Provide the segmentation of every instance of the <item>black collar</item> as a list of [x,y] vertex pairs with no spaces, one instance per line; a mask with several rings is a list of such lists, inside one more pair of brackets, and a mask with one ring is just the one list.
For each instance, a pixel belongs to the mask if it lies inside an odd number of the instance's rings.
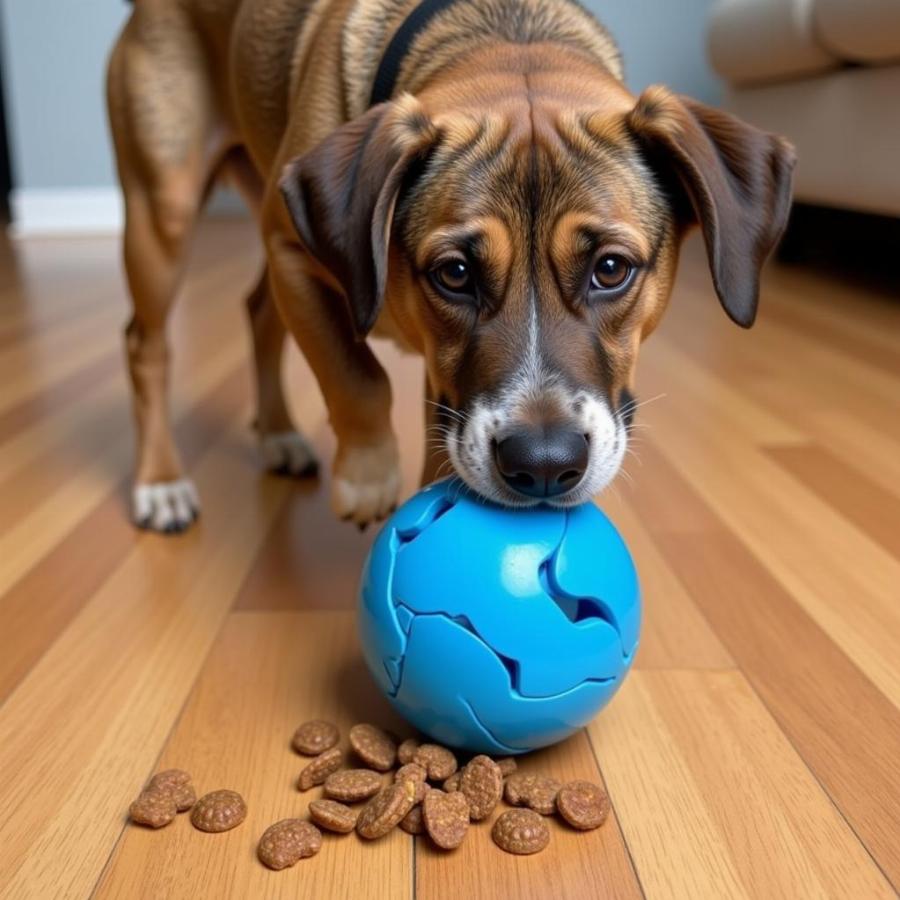
[[382,56],[375,78],[370,99],[370,107],[391,99],[402,63],[412,43],[419,34],[432,20],[437,14],[454,4],[455,0],[422,0],[409,14],[395,33]]

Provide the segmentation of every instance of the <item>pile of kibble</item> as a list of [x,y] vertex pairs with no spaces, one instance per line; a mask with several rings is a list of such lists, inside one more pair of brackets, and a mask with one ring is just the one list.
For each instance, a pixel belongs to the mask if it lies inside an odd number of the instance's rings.
[[[460,769],[456,756],[445,747],[412,739],[400,742],[373,724],[356,724],[348,732],[351,750],[366,767],[344,768],[345,755],[338,747],[340,732],[334,724],[316,719],[298,727],[291,742],[296,752],[312,758],[299,775],[298,788],[302,793],[321,785],[323,795],[308,804],[309,820],[288,818],[271,825],[261,836],[257,851],[260,860],[271,869],[283,869],[316,854],[322,846],[321,829],[340,834],[355,832],[367,841],[381,838],[397,827],[413,835],[427,834],[435,846],[448,851],[461,846],[471,823],[486,820],[502,800],[512,806],[495,820],[491,833],[495,844],[511,854],[526,855],[541,851],[549,844],[550,832],[544,817],[557,813],[573,828],[585,831],[600,827],[608,817],[611,803],[601,786],[581,780],[563,784],[549,776],[518,773],[514,758],[493,759],[485,755],[474,756]],[[178,813],[190,809],[192,825],[204,831],[219,832],[234,828],[244,820],[247,810],[243,798],[232,790],[216,790],[197,799],[188,773],[173,769],[155,775],[129,809],[132,821],[155,828],[169,824]]]

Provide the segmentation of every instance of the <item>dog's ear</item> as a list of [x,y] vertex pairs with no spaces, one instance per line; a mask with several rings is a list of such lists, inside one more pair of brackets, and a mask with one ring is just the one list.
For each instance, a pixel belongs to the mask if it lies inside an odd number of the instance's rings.
[[421,159],[436,139],[436,130],[415,99],[407,94],[396,101],[379,105],[339,128],[309,152],[286,165],[279,184],[285,203],[301,240],[308,252],[331,273],[344,290],[357,336],[364,337],[376,321],[383,302],[386,282],[388,251],[394,210],[402,182],[416,159]]
[[701,226],[713,281],[720,302],[733,321],[746,328],[754,323],[758,301],[760,268],[785,229],[791,201],[791,176],[796,157],[792,147],[786,140],[759,130],[726,113],[656,86],[645,90],[626,119],[627,127],[645,148],[652,165],[665,168],[678,179],[688,199],[692,218]]

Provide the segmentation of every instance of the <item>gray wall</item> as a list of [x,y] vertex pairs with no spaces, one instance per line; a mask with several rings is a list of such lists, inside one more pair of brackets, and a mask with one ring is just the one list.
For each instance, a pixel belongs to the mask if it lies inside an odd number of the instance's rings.
[[[15,185],[20,188],[107,186],[115,183],[103,105],[103,79],[107,53],[129,10],[124,0],[2,0],[2,13],[4,78]],[[655,82],[665,82],[678,90],[714,103],[719,95],[717,83],[706,62],[704,45],[705,19],[712,0],[587,0],[587,5],[606,23],[623,48],[628,83],[635,91]]]
[[716,104],[721,98],[720,85],[707,60],[706,45],[706,23],[713,0],[581,0],[606,25],[618,42],[623,52],[626,80],[630,88],[637,92],[651,84],[662,83],[705,102]]
[[15,186],[27,188],[104,186],[115,182],[104,109],[104,73],[107,54],[129,11],[124,0],[2,0],[3,62],[7,120]]

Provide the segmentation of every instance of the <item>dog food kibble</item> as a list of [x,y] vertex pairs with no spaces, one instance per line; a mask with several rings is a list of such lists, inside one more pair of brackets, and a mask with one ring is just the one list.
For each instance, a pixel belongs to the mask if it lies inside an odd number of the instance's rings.
[[167,825],[175,819],[178,811],[176,803],[171,794],[157,791],[148,790],[143,792],[131,805],[129,809],[129,816],[135,823],[145,825],[156,829]]
[[543,815],[552,815],[556,807],[555,800],[562,783],[551,777],[515,773],[506,778],[505,789],[505,799],[511,806],[525,806]]
[[400,829],[411,835],[422,835],[425,831],[421,804],[416,804],[398,824]]
[[456,757],[447,749],[439,745],[433,744],[422,744],[415,751],[413,761],[424,767],[427,772],[428,780],[442,781],[450,777],[458,768]]
[[155,774],[151,778],[147,785],[147,789],[151,790],[163,788],[171,786],[180,786],[188,784],[192,781],[190,774],[183,770],[177,769],[169,769]]
[[485,755],[480,755],[473,758],[462,771],[459,787],[460,792],[466,796],[469,804],[470,817],[472,821],[480,821],[492,813],[500,799],[503,792],[503,778],[499,765]]
[[342,834],[350,833],[355,829],[358,813],[347,806],[334,800],[320,799],[310,803],[309,808],[310,817],[316,825],[329,831]]
[[405,740],[398,746],[397,753],[398,760],[401,765],[405,765],[412,762],[416,751],[421,744],[416,738],[410,738]]
[[191,808],[196,801],[196,795],[191,782],[191,777],[187,772],[177,769],[170,769],[156,774],[152,777],[145,791],[150,792],[165,793],[173,798],[178,812],[184,812]]
[[339,769],[343,762],[343,756],[339,748],[332,748],[316,756],[301,772],[299,776],[297,786],[299,791],[306,791],[317,785],[321,785],[328,777]]
[[415,794],[415,801],[417,804],[422,802],[425,794],[430,788],[426,781],[427,773],[423,767],[415,763],[411,763],[399,768],[396,772],[394,778],[394,782],[409,781],[413,783]]
[[602,825],[606,820],[610,811],[610,802],[607,793],[598,785],[585,781],[574,781],[564,785],[559,791],[556,798],[556,807],[563,819],[575,828],[582,830],[592,830]]
[[360,812],[356,827],[357,833],[362,837],[370,840],[380,838],[392,830],[407,814],[415,805],[415,789],[412,781],[390,784],[368,802]]
[[297,728],[292,739],[292,747],[300,754],[311,756],[316,756],[332,748],[339,742],[340,734],[338,728],[332,723],[322,720],[313,720],[304,723]]
[[[484,754],[474,756],[460,769],[455,755],[447,747],[410,738],[400,742],[387,732],[371,724],[360,723],[350,728],[349,741],[354,753],[371,768],[342,769],[344,755],[337,745],[341,736],[336,726],[324,720],[311,720],[299,726],[290,741],[297,752],[312,757],[300,773],[297,785],[302,792],[322,784],[323,796],[308,803],[308,821],[297,818],[282,819],[265,830],[258,843],[257,856],[265,866],[278,871],[318,853],[324,840],[321,830],[346,835],[354,831],[364,840],[380,839],[396,827],[411,835],[428,835],[435,847],[450,851],[462,845],[471,824],[490,820],[502,798],[514,808],[501,813],[491,827],[492,842],[508,853],[524,856],[542,851],[550,842],[550,829],[544,817],[557,812],[562,820],[581,832],[599,828],[609,816],[612,804],[603,786],[581,779],[563,784],[551,776],[519,772],[514,757],[494,759]],[[131,820],[157,829],[172,823],[178,812],[190,809],[190,820],[199,831],[224,832],[244,822],[248,810],[242,797],[232,790],[217,790],[196,799],[190,775],[181,769],[169,769],[155,774],[129,809]],[[366,801],[361,810],[346,805]]]
[[197,800],[191,781],[191,777],[187,772],[177,769],[170,769],[155,774],[137,799],[130,805],[129,816],[134,822],[156,828],[162,827],[170,823],[178,813],[190,809]]
[[469,802],[461,791],[448,794],[438,789],[433,789],[427,793],[422,805],[424,824],[427,832],[437,847],[448,850],[457,848],[462,842],[468,830],[470,818]]
[[380,774],[367,769],[350,769],[332,774],[324,781],[324,792],[326,797],[336,800],[349,803],[358,802],[372,797],[380,791],[383,784],[383,780]]
[[397,753],[397,747],[393,739],[381,729],[369,724],[357,724],[350,729],[349,738],[351,746],[358,756],[368,765],[372,768],[382,772],[390,770],[395,764]]
[[239,825],[247,815],[247,807],[242,797],[234,791],[224,789],[214,791],[205,795],[198,800],[191,811],[191,822],[199,830],[216,833],[229,830]]
[[462,771],[457,771],[443,782],[442,787],[445,792],[450,793],[458,791],[459,789],[462,773]]
[[313,825],[300,819],[290,818],[279,821],[267,828],[260,840],[257,851],[259,859],[271,869],[280,870],[294,865],[299,860],[313,856],[320,850],[322,842],[321,832]]
[[507,852],[518,855],[527,855],[541,851],[548,845],[550,837],[549,829],[543,818],[537,813],[529,809],[515,809],[506,811],[498,817],[492,828],[492,837],[497,846]]

